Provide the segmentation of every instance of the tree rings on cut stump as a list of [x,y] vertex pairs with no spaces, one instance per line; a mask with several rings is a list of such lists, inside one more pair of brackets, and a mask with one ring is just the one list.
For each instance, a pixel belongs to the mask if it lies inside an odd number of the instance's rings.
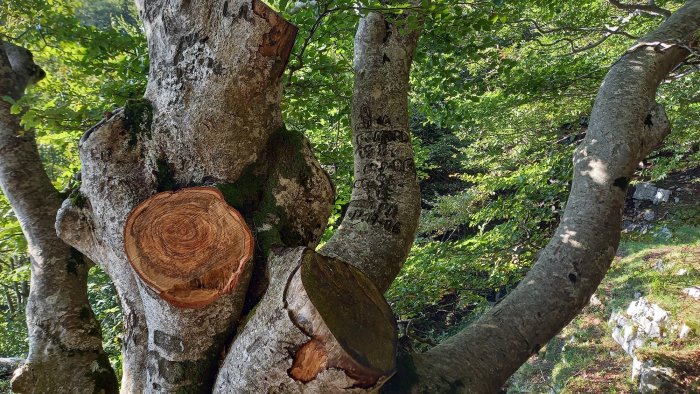
[[313,338],[297,351],[292,367],[289,372],[292,377],[303,382],[311,380],[323,369],[340,368],[357,381],[358,386],[371,387],[382,377],[390,376],[394,372],[397,346],[396,323],[390,308],[382,295],[369,278],[356,268],[339,260],[321,255],[308,249],[304,255],[300,268],[290,281],[286,298],[293,317],[300,328]]
[[197,187],[159,193],[142,202],[129,214],[124,231],[124,241],[127,258],[134,269],[147,285],[159,293],[160,297],[177,306],[194,308],[206,306],[222,295],[231,292],[236,286],[245,266],[252,256],[254,244],[252,234],[239,212],[225,202],[223,195],[216,188]]

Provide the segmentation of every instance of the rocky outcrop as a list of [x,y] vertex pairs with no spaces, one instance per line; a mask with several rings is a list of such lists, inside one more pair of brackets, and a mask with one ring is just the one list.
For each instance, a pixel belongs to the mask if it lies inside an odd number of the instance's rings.
[[700,300],[700,286],[693,286],[692,287],[684,288],[682,292],[689,296],[696,300]]
[[636,186],[635,191],[633,195],[633,199],[639,201],[651,201],[654,205],[658,204],[662,202],[668,202],[669,198],[671,195],[671,190],[659,188],[649,183],[641,183]]
[[638,360],[635,353],[636,349],[640,348],[649,340],[660,339],[662,336],[666,336],[670,328],[670,321],[668,313],[657,305],[651,303],[643,297],[639,297],[636,301],[632,302],[624,313],[618,312],[613,312],[609,321],[613,328],[612,338],[625,350],[625,352],[633,358],[632,378],[637,379],[640,375],[642,367],[642,362]]
[[[612,327],[612,337],[632,359],[632,379],[638,382],[638,390],[642,393],[664,393],[677,391],[680,387],[673,369],[663,365],[657,365],[654,361],[641,357],[637,351],[644,345],[655,347],[658,341],[676,331],[677,327],[672,323],[669,313],[656,304],[650,303],[645,297],[640,297],[629,305],[625,312],[617,311],[612,313],[609,323]],[[689,328],[684,324],[681,328],[678,336],[682,338],[688,335]]]

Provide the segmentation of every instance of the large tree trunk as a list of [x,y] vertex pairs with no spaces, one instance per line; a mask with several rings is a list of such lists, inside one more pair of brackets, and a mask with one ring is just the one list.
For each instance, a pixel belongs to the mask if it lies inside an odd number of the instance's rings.
[[[122,392],[210,392],[217,372],[217,364],[225,352],[242,311],[251,275],[256,285],[248,303],[254,304],[266,288],[266,259],[272,245],[316,246],[330,213],[334,192],[328,178],[314,157],[303,134],[285,130],[280,115],[281,77],[297,30],[259,0],[191,2],[140,1],[138,5],[149,41],[151,68],[145,100],[133,101],[84,135],[80,144],[82,179],[79,202],[65,201],[57,223],[61,237],[101,265],[114,281],[127,317]],[[133,270],[124,250],[124,230],[129,213],[139,204],[157,192],[192,186],[218,187],[228,203],[241,212],[255,236],[255,257],[235,283],[210,303],[193,307],[163,299],[158,287],[143,281]],[[196,283],[207,282],[203,277],[187,277]],[[201,267],[192,267],[192,272],[202,271]]]
[[[302,133],[285,130],[280,114],[281,78],[297,30],[259,0],[213,1],[194,2],[138,1],[149,43],[151,67],[145,99],[129,103],[84,135],[79,146],[83,172],[79,198],[65,201],[57,222],[60,237],[101,265],[114,281],[127,317],[122,392],[209,392],[218,373],[217,392],[259,392],[269,390],[301,391],[314,387],[323,391],[361,391],[381,385],[393,372],[396,348],[395,323],[381,292],[389,285],[405,259],[416,231],[420,200],[407,125],[408,74],[418,34],[406,33],[376,12],[363,19],[357,34],[356,72],[358,77],[354,112],[354,143],[359,152],[356,173],[363,181],[357,184],[349,214],[338,233],[320,255],[307,247],[315,248],[328,220],[335,191]],[[195,256],[200,232],[189,220],[182,220],[182,226],[153,225],[151,230],[134,232],[126,220],[135,208],[157,192],[194,187],[218,188],[228,203],[242,214],[255,236],[255,257],[232,287],[218,288],[214,301],[191,304],[171,295],[182,291],[172,279],[196,288],[209,284],[205,264],[188,263],[186,272],[145,275],[144,264],[159,265],[151,258],[134,260],[135,252],[125,253],[125,230],[131,245],[164,244],[164,250],[186,249]],[[251,308],[238,334],[234,333],[246,299]],[[196,248],[172,245],[174,232]],[[328,299],[324,289],[330,285],[342,297]],[[163,209],[178,218],[177,206]],[[169,198],[147,200],[165,205]]]
[[[99,325],[88,302],[87,293],[87,281],[88,263],[81,254],[58,238],[54,226],[56,214],[62,202],[43,168],[33,132],[23,130],[19,123],[19,117],[10,113],[10,103],[3,100],[0,104],[0,184],[18,219],[29,246],[31,261],[31,283],[26,315],[29,332],[30,350],[25,364],[16,372],[12,382],[13,390],[19,392],[85,393],[118,391],[116,377],[102,348],[102,339]],[[26,86],[41,79],[45,74],[33,61],[31,53],[24,49],[8,43],[0,42],[0,95],[18,99],[23,95]]]

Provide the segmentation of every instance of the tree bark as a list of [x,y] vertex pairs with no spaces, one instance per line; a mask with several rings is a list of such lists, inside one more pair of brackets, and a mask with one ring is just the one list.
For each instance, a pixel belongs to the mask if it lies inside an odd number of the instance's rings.
[[[394,325],[382,295],[404,262],[416,231],[420,201],[408,130],[407,105],[408,77],[419,31],[393,22],[393,16],[371,13],[362,18],[355,41],[355,82],[352,119],[356,179],[348,212],[335,236],[318,252],[313,251],[328,217],[333,190],[302,135],[284,129],[280,113],[281,77],[297,30],[258,0],[178,2],[138,1],[149,42],[151,67],[145,100],[132,102],[86,133],[79,146],[83,167],[80,194],[64,203],[57,224],[61,237],[104,267],[115,283],[127,315],[124,392],[210,391],[225,392],[363,392],[377,390],[393,372]],[[598,96],[586,140],[576,152],[573,190],[559,229],[535,266],[515,292],[474,325],[429,352],[402,359],[402,368],[388,389],[400,392],[493,392],[583,307],[607,270],[619,240],[620,215],[626,189],[637,162],[659,144],[670,128],[662,108],[653,101],[659,81],[688,54],[682,46],[698,25],[699,1],[693,0],[614,65]],[[211,304],[189,309],[169,303],[134,273],[125,253],[124,229],[130,212],[155,193],[192,187],[218,187],[228,204],[239,210],[255,236],[254,262],[230,294],[223,291]],[[250,307],[237,333],[235,328],[247,296]],[[345,294],[360,307],[353,311],[337,294]]]
[[360,21],[355,39],[354,58],[355,81],[352,108],[352,132],[354,156],[354,182],[349,207],[336,233],[320,252],[353,264],[366,274],[382,292],[386,291],[401,268],[413,243],[420,213],[420,195],[408,125],[408,80],[413,57],[419,36],[419,27],[406,29],[390,17],[373,11]]
[[[57,221],[60,236],[105,269],[118,291],[126,319],[122,392],[211,392],[219,361],[241,315],[251,275],[256,286],[248,295],[250,306],[255,304],[267,287],[266,259],[272,245],[315,246],[329,217],[334,190],[302,134],[284,129],[280,114],[281,78],[297,30],[259,0],[179,2],[137,1],[149,43],[151,66],[145,100],[133,100],[85,134],[81,140],[82,182],[77,196],[64,202]],[[221,292],[213,302],[193,308],[169,303],[134,273],[125,253],[124,230],[128,216],[138,205],[156,193],[194,186],[217,187],[228,203],[240,212],[255,236],[254,261],[246,265],[232,292]]]
[[[26,131],[20,126],[18,116],[10,114],[10,104],[3,100],[0,105],[0,184],[18,219],[28,243],[31,260],[31,284],[26,314],[29,333],[30,350],[25,364],[16,372],[11,386],[15,392],[87,393],[117,391],[117,381],[113,370],[102,348],[102,339],[99,324],[95,318],[87,298],[87,279],[88,263],[81,254],[64,243],[57,237],[54,223],[61,201],[58,193],[52,185],[42,166],[33,131]],[[12,44],[0,41],[0,92],[16,100],[23,96],[26,86],[43,78],[44,73],[34,62],[30,52]]]
[[[414,237],[419,211],[419,195],[407,124],[408,73],[418,34],[399,34],[399,28],[377,13],[369,14],[358,30],[356,103],[354,144],[364,152],[358,155],[357,174],[365,180],[357,183],[351,210],[355,213],[343,223],[344,231],[326,246],[325,256],[293,247],[315,247],[327,222],[334,193],[329,180],[314,157],[307,140],[301,134],[283,129],[280,112],[281,77],[297,30],[258,0],[183,2],[151,1],[138,2],[149,42],[151,66],[145,100],[130,103],[84,135],[81,141],[82,182],[78,196],[65,202],[57,223],[60,236],[102,266],[113,280],[128,313],[123,391],[210,391],[218,357],[227,354],[215,389],[230,392],[255,392],[259,389],[320,390],[361,392],[381,385],[394,369],[395,323],[381,294],[401,266]],[[252,269],[230,294],[221,294],[213,303],[194,309],[171,304],[138,277],[126,260],[123,231],[128,216],[138,205],[157,192],[193,186],[217,187],[230,205],[239,210],[255,234],[255,256]],[[352,311],[340,298],[327,305],[319,284],[338,287],[337,294],[350,294],[370,312]],[[227,353],[224,345],[232,335],[247,291],[249,305],[255,305]],[[354,241],[369,249],[387,246],[386,252],[360,253]],[[332,281],[328,269],[343,273],[344,281]],[[248,291],[247,278],[252,274],[254,286]],[[375,338],[368,349],[362,338]]]
[[[218,376],[215,391],[229,393],[290,392],[364,392],[377,390],[393,374],[396,346],[395,323],[381,294],[391,282],[403,263],[413,241],[420,209],[420,199],[408,128],[407,99],[409,71],[418,36],[417,30],[401,31],[392,18],[378,13],[371,13],[361,20],[355,40],[355,65],[356,83],[353,98],[353,142],[355,153],[355,183],[349,209],[338,231],[319,253],[297,249],[281,249],[272,258],[270,287],[234,341]],[[384,315],[363,314],[356,311],[375,311],[384,310]],[[307,272],[334,272],[334,275],[311,275]],[[334,296],[353,300],[353,308],[345,301]],[[351,288],[363,295],[353,298]],[[340,269],[347,264],[356,267],[356,273],[348,267]]]
[[689,55],[687,47],[697,44],[696,32],[700,26],[700,1],[691,0],[664,22],[659,28],[642,39],[616,62],[608,73],[597,95],[586,137],[574,154],[574,176],[571,191],[562,220],[552,239],[519,286],[500,303],[469,327],[424,354],[415,354],[404,359],[395,383],[390,388],[396,392],[432,393],[437,392],[492,393],[497,391],[513,373],[576,316],[587,303],[610,266],[620,239],[621,216],[628,184],[638,163],[656,147],[670,131],[670,124],[662,107],[655,102],[657,88],[670,71]]
[[218,393],[253,393],[270,392],[291,393],[314,392],[338,392],[358,393],[379,387],[393,371],[396,348],[395,323],[389,307],[382,296],[365,275],[355,268],[341,261],[329,258],[305,248],[283,248],[273,253],[270,262],[271,276],[270,287],[234,342],[219,373],[214,391]]

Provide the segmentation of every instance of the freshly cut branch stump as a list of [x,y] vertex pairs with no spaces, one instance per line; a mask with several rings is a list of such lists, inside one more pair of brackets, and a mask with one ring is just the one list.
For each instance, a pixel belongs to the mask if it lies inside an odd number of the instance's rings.
[[144,282],[164,299],[176,306],[194,308],[206,306],[222,295],[231,292],[236,286],[245,266],[253,254],[253,236],[239,212],[225,202],[223,195],[216,188],[196,187],[156,194],[138,205],[129,215],[124,230],[124,245],[129,262]]

